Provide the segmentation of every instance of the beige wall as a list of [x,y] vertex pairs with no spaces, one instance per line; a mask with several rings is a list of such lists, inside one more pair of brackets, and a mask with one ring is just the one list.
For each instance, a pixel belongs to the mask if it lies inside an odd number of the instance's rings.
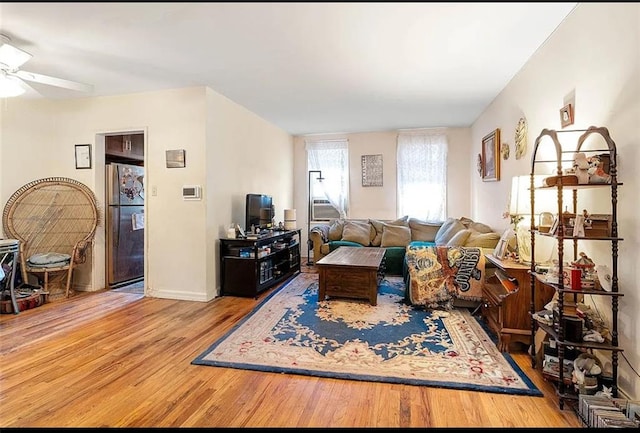
[[[0,202],[5,203],[11,194],[21,186],[35,179],[52,176],[70,177],[84,183],[94,190],[104,212],[104,134],[113,132],[144,131],[146,136],[145,153],[146,198],[145,213],[146,232],[145,282],[150,296],[201,301],[211,300],[219,291],[218,239],[223,227],[244,217],[244,193],[254,189],[273,195],[279,215],[292,204],[292,151],[291,136],[209,89],[192,88],[130,95],[62,101],[10,99],[4,100],[0,108],[2,117],[0,176]],[[73,283],[79,290],[97,290],[105,287],[105,236],[103,220],[97,232],[90,269],[81,269]],[[73,144],[92,143],[94,162],[92,170],[75,170]],[[165,150],[186,149],[186,164],[184,169],[166,168]],[[182,185],[203,185],[204,200],[184,201],[181,195]],[[261,157],[255,158],[256,146],[260,149]],[[150,193],[155,187],[157,195]]]
[[[349,142],[349,187],[350,203],[349,218],[370,218],[391,220],[403,215],[397,215],[396,188],[396,152],[398,131],[388,131],[384,132],[367,132],[347,134],[332,134],[294,137],[295,161],[295,205],[297,209],[298,226],[303,228],[303,238],[305,243],[307,238],[306,232],[308,208],[308,179],[305,140],[328,138],[346,138]],[[454,217],[467,216],[471,214],[470,184],[473,173],[468,170],[471,159],[471,136],[469,128],[449,128],[441,130],[447,135],[448,145],[448,171],[447,214]],[[361,155],[381,154],[383,158],[383,187],[363,187],[361,180]]]
[[[639,43],[640,4],[626,4],[582,3],[575,9],[472,126],[473,154],[480,153],[481,138],[496,127],[504,131],[503,140],[513,146],[515,129],[520,116],[526,117],[529,123],[528,146],[525,158],[516,161],[513,157],[503,162],[501,182],[482,182],[478,176],[473,177],[474,217],[491,225],[506,227],[509,221],[501,218],[501,212],[506,206],[512,176],[530,173],[531,166],[531,149],[536,138],[543,128],[561,130],[559,109],[568,102],[575,101],[575,123],[570,129],[586,128],[592,125],[607,127],[618,148],[619,181],[625,184],[618,189],[618,212],[619,234],[625,240],[620,242],[618,267],[619,285],[625,296],[620,299],[619,322],[619,343],[624,349],[625,359],[620,359],[619,387],[636,399],[640,398],[640,380],[629,364],[640,373],[640,320],[637,313],[640,309],[639,273],[640,229],[638,194],[640,183],[637,171],[640,166],[640,47]],[[584,251],[597,263],[610,264],[611,247],[608,242],[580,242],[579,251]],[[582,194],[582,205],[591,211],[602,211],[610,201],[608,196]],[[595,297],[601,315],[610,317],[610,302],[606,298]],[[563,144],[569,151],[576,142]],[[568,134],[560,134],[561,139]]]
[[[292,137],[284,131],[272,125],[246,109],[208,88],[207,95],[207,168],[208,183],[207,204],[209,209],[207,223],[207,238],[216,240],[208,244],[207,272],[219,276],[219,272],[215,271],[220,260],[219,253],[219,237],[226,237],[226,230],[230,223],[235,223],[245,227],[245,201],[247,193],[260,193],[272,196],[275,209],[275,222],[284,221],[284,209],[293,207],[293,148]],[[216,287],[221,286],[218,280]]]

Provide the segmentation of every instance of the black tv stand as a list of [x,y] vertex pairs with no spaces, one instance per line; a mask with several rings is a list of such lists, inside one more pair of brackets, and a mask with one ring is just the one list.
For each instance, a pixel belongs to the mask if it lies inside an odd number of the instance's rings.
[[257,238],[220,238],[221,276],[221,295],[226,295],[246,297],[253,297],[300,272],[300,243],[301,229],[265,233]]

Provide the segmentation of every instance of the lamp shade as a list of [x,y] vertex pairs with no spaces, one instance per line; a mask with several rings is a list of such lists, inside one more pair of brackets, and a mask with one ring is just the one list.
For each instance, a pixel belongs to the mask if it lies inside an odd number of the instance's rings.
[[[509,211],[510,215],[531,215],[530,175],[513,176],[509,204]],[[535,189],[535,206],[534,210],[535,214],[539,214],[543,212],[548,212],[557,213],[557,207],[556,190],[552,188],[545,190]],[[543,175],[534,175],[534,189],[543,185],[543,179],[547,176]]]
[[285,209],[284,212],[284,228],[287,230],[295,230],[296,228],[297,223],[296,218],[296,209]]

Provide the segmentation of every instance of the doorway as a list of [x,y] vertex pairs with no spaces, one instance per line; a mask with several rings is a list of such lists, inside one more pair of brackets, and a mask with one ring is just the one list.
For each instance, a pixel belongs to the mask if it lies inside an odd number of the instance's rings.
[[145,176],[144,160],[145,136],[144,131],[130,131],[132,132],[109,133],[104,136],[105,222],[105,287],[109,289],[134,293],[144,293],[145,267]]

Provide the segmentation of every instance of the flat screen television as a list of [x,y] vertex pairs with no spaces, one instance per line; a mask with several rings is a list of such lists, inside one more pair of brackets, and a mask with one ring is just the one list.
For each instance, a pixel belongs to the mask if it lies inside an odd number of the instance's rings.
[[246,223],[245,230],[249,231],[252,225],[260,229],[271,228],[273,216],[273,205],[271,196],[263,194],[246,194]]

